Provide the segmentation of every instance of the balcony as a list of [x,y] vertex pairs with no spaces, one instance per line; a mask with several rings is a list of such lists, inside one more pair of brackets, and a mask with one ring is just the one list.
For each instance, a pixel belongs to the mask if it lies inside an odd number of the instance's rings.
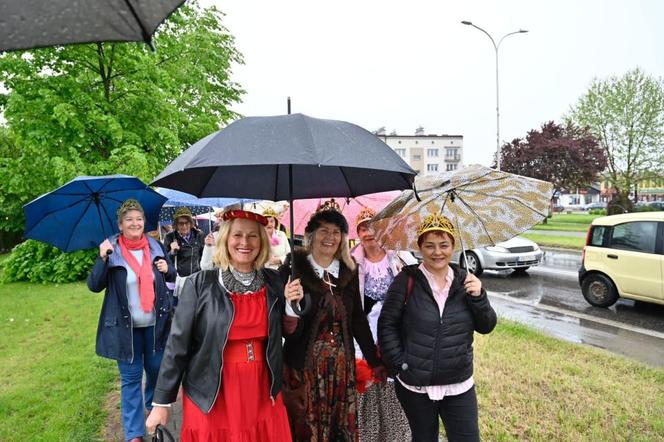
[[448,162],[458,162],[461,160],[461,156],[459,155],[452,155],[448,156],[445,156],[445,161]]

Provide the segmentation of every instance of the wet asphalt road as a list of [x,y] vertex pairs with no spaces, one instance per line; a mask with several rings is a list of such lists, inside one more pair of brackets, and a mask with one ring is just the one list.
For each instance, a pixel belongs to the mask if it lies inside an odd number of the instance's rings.
[[580,264],[580,254],[555,251],[547,251],[542,265],[530,269],[526,275],[517,275],[510,272],[497,272],[487,271],[480,277],[489,294],[492,304],[500,316],[526,324],[558,338],[597,347],[641,361],[653,366],[664,367],[664,306],[631,301],[622,299],[609,309],[593,307],[585,301],[580,290],[577,271]]

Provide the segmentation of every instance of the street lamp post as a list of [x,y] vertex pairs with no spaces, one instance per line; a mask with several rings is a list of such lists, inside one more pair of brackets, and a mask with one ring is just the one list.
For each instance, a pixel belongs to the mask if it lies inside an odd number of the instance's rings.
[[500,124],[499,101],[499,73],[498,52],[500,45],[505,38],[511,35],[523,33],[527,33],[528,31],[523,29],[505,34],[496,44],[492,36],[485,30],[469,21],[461,21],[462,24],[474,27],[482,32],[489,37],[494,47],[495,51],[496,100],[496,158],[497,170],[501,171],[500,144]]

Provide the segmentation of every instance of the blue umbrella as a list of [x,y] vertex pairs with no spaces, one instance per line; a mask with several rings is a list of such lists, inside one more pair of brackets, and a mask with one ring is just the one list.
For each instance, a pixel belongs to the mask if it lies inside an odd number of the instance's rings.
[[156,188],[156,191],[169,199],[165,204],[165,206],[195,206],[218,207],[226,207],[235,204],[240,204],[253,202],[258,200],[253,199],[239,198],[232,198],[212,197],[200,198],[191,194],[167,188]]
[[136,177],[124,175],[112,175],[110,176],[82,176],[76,178],[57,189],[37,198],[23,207],[26,220],[25,237],[35,239],[52,245],[66,252],[96,247],[100,242],[118,232],[116,212],[123,202],[130,198],[138,200],[145,210],[145,231],[157,229],[159,212],[167,198],[154,191]]

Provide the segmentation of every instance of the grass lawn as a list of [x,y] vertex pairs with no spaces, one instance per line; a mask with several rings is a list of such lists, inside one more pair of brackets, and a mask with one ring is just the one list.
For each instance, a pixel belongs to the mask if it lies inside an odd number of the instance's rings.
[[[566,440],[594,440],[631,441],[664,440],[664,370],[656,370],[598,350],[545,337],[522,326],[502,321],[493,334],[476,337],[476,380],[480,406],[480,423],[484,441],[528,440],[537,441]],[[90,294],[82,283],[55,286],[17,283],[0,286],[0,441],[100,441],[106,416],[105,405],[109,392],[117,392],[115,363],[94,355],[94,341],[101,296]]]
[[585,238],[570,237],[529,233],[520,235],[535,242],[540,246],[551,247],[564,248],[582,250],[585,243]]
[[552,218],[548,219],[546,224],[541,223],[533,227],[531,230],[542,230],[565,231],[587,232],[590,223],[596,218],[601,215],[577,214],[554,214]]
[[493,333],[485,336],[477,335],[475,350],[475,379],[478,391],[482,439],[489,441],[647,441],[664,440],[664,370],[650,368],[596,349],[547,337],[517,324],[501,321]]
[[94,347],[96,328],[102,297],[90,293],[84,284],[47,285],[14,283],[0,285],[0,394],[0,441],[100,441],[100,429],[106,417],[103,405],[116,377],[117,370],[114,362],[96,356]]

